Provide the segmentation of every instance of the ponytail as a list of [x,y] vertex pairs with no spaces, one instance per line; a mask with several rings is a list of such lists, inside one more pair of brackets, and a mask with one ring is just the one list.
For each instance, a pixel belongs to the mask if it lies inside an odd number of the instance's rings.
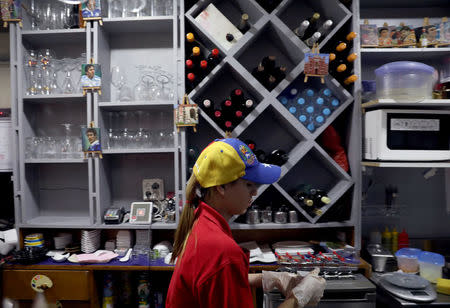
[[177,257],[181,257],[184,251],[186,244],[188,238],[192,229],[194,223],[195,217],[194,213],[195,209],[199,202],[199,198],[196,193],[196,190],[201,187],[193,172],[192,174],[187,183],[186,190],[186,203],[183,208],[178,226],[178,227],[175,233],[174,246],[172,255],[170,263],[173,263]]

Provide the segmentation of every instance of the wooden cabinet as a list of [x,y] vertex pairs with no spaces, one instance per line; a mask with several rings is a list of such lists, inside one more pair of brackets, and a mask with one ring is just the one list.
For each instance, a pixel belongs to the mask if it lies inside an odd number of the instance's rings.
[[48,302],[52,302],[59,301],[64,302],[63,307],[96,307],[97,300],[96,290],[92,271],[83,270],[13,270],[5,269],[3,273],[3,296],[20,302],[26,305],[35,298],[36,292],[32,289],[31,284],[32,279],[37,275],[45,275],[52,281],[53,285],[44,292],[45,296]]

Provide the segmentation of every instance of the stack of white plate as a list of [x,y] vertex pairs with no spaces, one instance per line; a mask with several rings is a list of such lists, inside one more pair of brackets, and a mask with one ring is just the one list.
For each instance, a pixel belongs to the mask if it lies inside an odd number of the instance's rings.
[[109,240],[105,242],[105,250],[112,251],[116,248],[116,245],[115,240]]
[[293,256],[297,255],[297,253],[302,254],[302,255],[310,253],[314,253],[314,251],[311,244],[307,242],[297,241],[281,241],[283,242],[278,242],[273,244],[272,247],[276,253],[283,256],[287,253]]
[[132,235],[131,230],[121,230],[117,233],[116,240],[116,247],[119,248],[130,248],[132,245]]
[[72,242],[72,234],[70,233],[59,233],[52,239],[54,239],[55,249],[63,249],[69,244]]
[[85,253],[90,253],[94,252],[100,248],[101,230],[82,230],[81,233],[81,251]]

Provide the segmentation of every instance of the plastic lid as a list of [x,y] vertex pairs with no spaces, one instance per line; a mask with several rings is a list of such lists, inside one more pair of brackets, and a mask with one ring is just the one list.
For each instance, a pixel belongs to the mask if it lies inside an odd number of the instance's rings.
[[202,68],[204,69],[207,68],[207,61],[203,60],[200,62],[201,69]]
[[316,99],[316,103],[319,105],[322,105],[324,103],[324,99],[320,97]]
[[376,76],[392,73],[411,73],[422,72],[430,74],[433,74],[434,68],[428,65],[422,63],[410,61],[399,61],[395,62],[388,63],[376,69],[375,72]]
[[334,107],[338,106],[339,104],[339,100],[335,98],[331,101],[331,105]]
[[418,258],[420,262],[423,262],[433,264],[439,266],[444,266],[445,262],[445,257],[440,254],[426,251],[422,251],[424,252],[421,252]]
[[193,73],[189,73],[187,76],[188,80],[193,81],[195,79],[195,75]]
[[188,42],[193,42],[195,39],[194,34],[190,32],[191,33],[187,33],[186,36],[186,38]]
[[314,132],[315,128],[314,124],[311,123],[307,125],[307,129],[312,132],[313,130]]
[[324,108],[322,112],[323,114],[327,116],[331,114],[331,112],[329,108]]
[[395,253],[396,258],[397,257],[403,257],[407,258],[418,259],[419,255],[422,251],[421,249],[415,248],[403,248],[399,250]]
[[320,115],[316,117],[316,121],[319,123],[323,123],[324,121],[324,120],[323,116],[320,116]]
[[198,47],[193,47],[192,52],[194,56],[199,56],[200,54],[200,48]]
[[286,105],[288,103],[288,99],[286,97],[282,97],[281,96],[280,101],[283,105]]
[[290,95],[294,96],[297,95],[298,91],[296,88],[292,88],[290,91]]
[[308,118],[304,115],[300,115],[302,116],[299,116],[299,121],[301,122],[305,122],[307,119]]
[[211,52],[212,55],[216,57],[219,55],[219,50],[216,48],[214,48]]
[[294,114],[296,112],[296,108],[294,107],[290,107],[289,110],[290,113]]
[[314,111],[314,107],[310,106],[306,108],[306,111],[309,113],[313,113]]
[[297,104],[302,105],[306,104],[305,103],[305,99],[303,98],[298,98],[297,100]]
[[330,95],[331,97],[331,90],[327,88],[326,87],[323,91],[323,93],[324,95],[329,97]]

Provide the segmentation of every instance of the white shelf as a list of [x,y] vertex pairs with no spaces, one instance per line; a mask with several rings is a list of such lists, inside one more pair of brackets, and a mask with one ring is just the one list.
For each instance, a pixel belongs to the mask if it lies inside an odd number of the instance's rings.
[[148,230],[150,229],[150,225],[140,224],[131,224],[128,222],[124,223],[118,224],[106,224],[104,223],[100,225],[95,226],[94,228],[99,229],[133,229],[144,230]]
[[81,158],[61,159],[53,159],[50,158],[46,159],[26,159],[25,162],[27,164],[38,164],[57,163],[85,163],[88,161],[85,159]]
[[432,59],[438,57],[442,57],[447,56],[450,52],[450,47],[441,47],[437,48],[360,48],[362,60],[370,60],[390,62],[391,61],[409,60]]
[[76,94],[62,94],[40,95],[25,95],[23,98],[24,102],[31,103],[52,103],[61,101],[68,102],[84,102],[87,98],[81,94],[83,93],[78,93]]
[[102,153],[106,155],[109,154],[121,154],[142,153],[174,153],[178,150],[177,149],[172,147],[170,148],[158,148],[138,149],[107,149],[102,151]]
[[103,19],[104,26],[105,30],[112,33],[125,32],[135,33],[136,32],[167,32],[172,30],[173,16],[150,16],[146,17],[137,17],[115,18],[107,18]]
[[151,229],[165,229],[163,230],[172,229],[176,229],[177,226],[176,223],[169,223],[159,222],[155,222],[151,224]]
[[371,101],[361,104],[361,108],[368,108],[389,107],[450,107],[450,99],[425,99],[421,101],[417,102],[398,102],[392,99],[380,99]]
[[409,162],[403,161],[395,162],[385,161],[387,162],[375,161],[363,161],[360,163],[364,166],[369,167],[380,167],[403,168],[450,168],[450,161],[434,162]]

